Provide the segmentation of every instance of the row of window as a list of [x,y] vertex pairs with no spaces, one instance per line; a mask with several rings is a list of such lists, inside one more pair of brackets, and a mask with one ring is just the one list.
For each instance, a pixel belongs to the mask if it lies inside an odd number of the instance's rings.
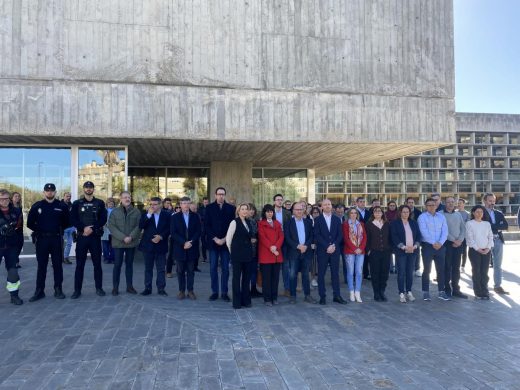
[[468,144],[503,144],[520,145],[520,134],[501,133],[497,134],[483,133],[465,133],[457,132],[457,143]]
[[321,194],[334,193],[340,194],[357,192],[368,193],[394,192],[401,193],[415,193],[424,192],[424,193],[437,191],[458,193],[485,192],[491,191],[496,192],[520,192],[520,183],[516,182],[505,183],[501,182],[461,182],[445,181],[438,183],[427,182],[421,183],[411,183],[389,182],[382,183],[376,182],[372,183],[354,182],[328,182],[316,181],[316,192]]

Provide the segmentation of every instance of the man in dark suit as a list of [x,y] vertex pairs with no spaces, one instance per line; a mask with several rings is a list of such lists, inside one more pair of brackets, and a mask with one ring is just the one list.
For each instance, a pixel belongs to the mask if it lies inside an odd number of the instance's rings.
[[[284,198],[282,194],[277,194],[273,196],[273,206],[275,210],[274,219],[278,221],[282,225],[282,231],[284,227],[291,218],[291,212],[284,207]],[[289,263],[286,258],[286,248],[284,243],[282,247],[282,250],[284,261],[282,264],[282,276],[284,287],[284,296],[290,297],[290,291]]]
[[235,217],[235,207],[225,201],[226,191],[224,187],[218,187],[215,191],[216,201],[206,206],[204,225],[209,251],[211,284],[212,294],[208,300],[213,301],[218,300],[219,292],[218,261],[220,256],[221,264],[221,283],[220,288],[222,301],[231,302],[228,293],[229,269],[230,255],[226,243],[226,236],[229,225]]
[[145,288],[141,295],[150,295],[152,292],[153,268],[155,264],[157,274],[156,283],[159,295],[167,296],[165,289],[166,281],[165,277],[166,255],[168,251],[168,240],[170,228],[170,214],[161,210],[161,199],[153,196],[150,200],[150,206],[146,214],[142,215],[138,227],[144,231],[140,242],[139,249],[143,252],[145,264]]
[[290,286],[290,303],[296,303],[296,296],[297,276],[300,271],[302,275],[302,284],[305,296],[304,301],[310,303],[316,303],[316,300],[311,296],[310,291],[309,271],[312,258],[311,244],[313,243],[313,232],[311,219],[303,218],[303,214],[305,206],[303,202],[298,202],[293,205],[293,217],[286,224],[284,228],[284,240],[286,247],[286,260],[289,264]]
[[189,209],[191,201],[189,197],[182,197],[180,200],[181,212],[174,214],[171,218],[171,226],[170,231],[172,242],[172,247],[173,257],[177,265],[177,271],[179,287],[178,299],[183,300],[186,295],[186,286],[188,293],[188,297],[193,300],[197,299],[193,291],[194,283],[195,262],[198,260],[199,252],[199,242],[201,231],[200,217]]
[[341,255],[342,243],[343,239],[342,234],[342,225],[340,220],[337,216],[332,214],[332,205],[329,199],[322,200],[322,214],[315,219],[314,228],[314,238],[316,243],[316,247],[318,268],[318,286],[320,298],[319,304],[326,305],[325,273],[330,264],[332,285],[333,291],[333,301],[342,304],[348,303],[340,296],[339,271],[339,258]]

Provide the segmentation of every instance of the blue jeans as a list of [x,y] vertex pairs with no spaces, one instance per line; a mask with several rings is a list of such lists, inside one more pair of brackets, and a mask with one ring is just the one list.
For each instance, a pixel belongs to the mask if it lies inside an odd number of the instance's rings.
[[113,249],[111,243],[111,236],[109,236],[109,240],[102,240],[102,247],[104,260],[107,262],[114,262],[114,254]]
[[305,297],[306,296],[310,295],[310,289],[309,270],[311,258],[308,256],[300,256],[291,259],[287,262],[289,263],[290,287],[290,293],[291,297],[296,297],[297,279],[298,272],[301,272],[302,276],[302,285]]
[[[344,255],[347,265],[347,279],[350,292],[351,291],[355,291],[357,292],[361,290],[361,287],[363,275],[363,270],[364,254],[348,254]],[[355,273],[355,286],[354,283],[354,271]]]
[[411,291],[412,287],[414,271],[417,257],[417,251],[413,253],[405,253],[402,249],[397,249],[396,252],[397,280],[399,293],[406,293]]
[[64,257],[67,258],[70,256],[70,252],[73,244],[73,239],[72,235],[73,233],[76,229],[73,227],[69,227],[64,230],[65,247],[64,248]]
[[500,238],[494,238],[494,245],[492,249],[493,267],[493,271],[494,287],[497,288],[501,286],[502,280],[502,270],[503,248],[503,244]]
[[222,294],[228,294],[229,269],[230,255],[225,245],[217,249],[210,249],[209,252],[210,267],[211,287],[213,294],[219,294],[219,283],[218,266],[218,262],[219,256],[221,261],[221,278],[220,289]]

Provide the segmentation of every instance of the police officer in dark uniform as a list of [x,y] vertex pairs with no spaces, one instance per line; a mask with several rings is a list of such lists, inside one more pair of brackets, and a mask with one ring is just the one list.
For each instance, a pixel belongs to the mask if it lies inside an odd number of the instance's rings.
[[7,283],[6,287],[11,296],[11,303],[15,305],[23,305],[23,300],[19,298],[18,293],[20,282],[18,271],[16,265],[18,261],[18,245],[17,241],[16,230],[23,228],[23,219],[21,209],[10,204],[9,193],[6,189],[0,189],[0,263],[4,259],[7,272]]
[[103,227],[107,221],[107,210],[103,201],[94,197],[94,184],[90,181],[86,181],[83,186],[84,192],[84,197],[74,202],[71,211],[71,220],[72,224],[77,230],[76,257],[75,283],[74,292],[71,298],[76,299],[81,296],[81,292],[84,274],[84,270],[87,254],[90,251],[94,269],[94,277],[97,296],[104,296],[105,292],[102,288],[102,276],[101,255],[102,251],[101,240],[103,233]]
[[62,256],[62,240],[63,230],[69,226],[69,212],[67,207],[61,202],[55,198],[56,192],[56,186],[52,183],[47,183],[44,187],[44,199],[33,204],[29,212],[27,222],[27,227],[33,231],[36,247],[36,256],[38,265],[37,269],[36,288],[34,295],[29,300],[29,302],[34,302],[45,297],[45,285],[49,256],[50,254],[54,273],[54,297],[58,299],[64,299],[65,296],[62,290],[63,277]]

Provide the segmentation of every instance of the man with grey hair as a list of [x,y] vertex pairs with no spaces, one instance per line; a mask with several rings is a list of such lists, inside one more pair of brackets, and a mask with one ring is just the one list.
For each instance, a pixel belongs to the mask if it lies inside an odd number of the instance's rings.
[[120,275],[123,262],[125,262],[126,292],[132,294],[138,294],[133,285],[133,263],[135,254],[135,250],[139,242],[141,231],[139,228],[139,221],[141,217],[140,211],[132,206],[131,194],[127,190],[120,193],[120,205],[111,212],[108,222],[108,227],[112,236],[112,246],[114,250],[113,286],[112,295],[117,296],[119,292]]
[[455,201],[454,197],[448,196],[445,201],[445,208],[442,212],[446,220],[448,228],[448,235],[447,240],[443,243],[446,249],[445,260],[445,276],[444,281],[446,294],[450,296],[467,299],[467,296],[460,291],[459,280],[460,282],[460,269],[462,252],[466,229],[465,228],[465,223],[460,213],[456,212]]

